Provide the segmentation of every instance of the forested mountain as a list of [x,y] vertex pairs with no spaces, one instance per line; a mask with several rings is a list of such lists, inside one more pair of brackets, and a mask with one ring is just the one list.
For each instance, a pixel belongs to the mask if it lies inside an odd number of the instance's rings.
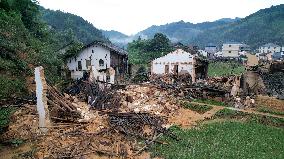
[[[266,43],[272,42],[282,46],[284,43],[284,4],[280,4],[282,5],[273,6],[269,8],[263,9],[242,19],[238,18],[232,19],[228,18],[224,18],[217,20],[213,22],[206,22],[202,23],[194,24],[187,22],[181,21],[158,26],[154,25],[138,33],[132,37],[127,37],[128,41],[132,38],[133,39],[137,39],[139,36],[143,39],[148,39],[153,38],[155,33],[162,33],[166,35],[172,42],[181,42],[185,44],[195,44],[203,47],[209,43],[214,43],[221,46],[223,42],[232,41],[243,42],[249,45],[254,49]],[[111,41],[116,42],[112,39],[112,35],[107,35]],[[125,39],[124,37],[121,37],[121,41]]]
[[101,30],[104,36],[107,38],[113,43],[121,47],[123,47],[127,45],[127,43],[131,42],[134,39],[130,36],[128,36],[120,32],[112,30],[111,31]]
[[105,30],[101,30],[104,36],[108,38],[115,38],[116,39],[125,38],[130,37],[120,32],[112,30],[110,31]]
[[162,33],[166,35],[172,42],[181,42],[186,43],[190,42],[201,33],[205,30],[214,28],[227,24],[231,23],[233,22],[228,22],[228,20],[224,21],[222,20],[217,20],[219,21],[210,22],[206,22],[194,24],[193,23],[181,21],[167,24],[158,26],[152,26],[136,34],[135,37],[140,36],[143,38],[152,38],[155,34],[156,33]]
[[191,42],[193,42],[202,46],[212,42],[217,44],[221,44],[227,41],[234,41],[243,42],[249,44],[252,48],[256,48],[266,43],[271,42],[281,45],[284,45],[284,4],[276,6],[272,6],[271,8],[263,9],[240,20],[236,22],[216,28],[210,29],[200,34]]
[[149,39],[153,38],[156,33],[161,33],[165,35],[173,42],[178,42],[189,43],[193,41],[198,35],[206,30],[232,23],[239,20],[240,18],[231,19],[229,18],[225,18],[212,22],[206,22],[194,24],[193,23],[181,21],[177,22],[170,23],[163,25],[159,25],[161,26],[154,25],[132,36],[128,36],[116,31],[105,31],[103,32],[105,36],[109,38],[110,41],[119,45],[127,45],[127,43],[140,37],[143,39]]
[[105,37],[100,30],[93,26],[94,25],[85,20],[81,17],[70,13],[65,13],[59,10],[55,11],[47,9],[41,8],[40,10],[42,14],[42,19],[53,29],[58,33],[60,34],[60,38],[62,38],[62,42],[66,41],[67,44],[69,40],[69,44],[72,40],[83,42],[85,44],[87,44],[95,40],[108,41]]

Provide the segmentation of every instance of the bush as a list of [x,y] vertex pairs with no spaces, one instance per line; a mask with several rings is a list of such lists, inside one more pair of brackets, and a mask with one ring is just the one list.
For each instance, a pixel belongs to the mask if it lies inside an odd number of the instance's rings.
[[21,79],[20,77],[14,78],[9,77],[5,75],[1,75],[0,78],[0,99],[8,98],[12,96],[19,96],[24,95],[27,91],[25,85],[25,79]]
[[3,132],[8,125],[10,121],[10,117],[13,113],[15,110],[15,108],[11,107],[3,108],[5,107],[0,107],[0,134]]

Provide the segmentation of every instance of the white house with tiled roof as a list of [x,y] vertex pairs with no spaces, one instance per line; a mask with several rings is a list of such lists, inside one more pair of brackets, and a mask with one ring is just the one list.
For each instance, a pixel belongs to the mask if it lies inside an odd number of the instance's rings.
[[117,47],[112,44],[98,41],[95,41],[83,47],[77,55],[70,58],[65,62],[70,72],[71,79],[77,79],[82,78],[85,72],[89,73],[92,77],[94,79],[98,81],[105,82],[114,83],[115,79],[110,77],[111,76],[120,77],[127,73],[128,57],[127,52]]

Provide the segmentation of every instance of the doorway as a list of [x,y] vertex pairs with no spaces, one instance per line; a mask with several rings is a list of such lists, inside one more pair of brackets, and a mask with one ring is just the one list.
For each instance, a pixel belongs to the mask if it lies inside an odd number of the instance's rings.
[[165,74],[169,74],[169,65],[165,65]]
[[177,75],[179,71],[178,70],[178,65],[174,65],[174,70],[173,68],[174,74],[176,74]]

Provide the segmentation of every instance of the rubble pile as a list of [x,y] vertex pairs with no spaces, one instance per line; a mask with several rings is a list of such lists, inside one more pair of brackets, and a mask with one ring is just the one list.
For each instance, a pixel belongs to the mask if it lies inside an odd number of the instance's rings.
[[284,77],[284,73],[282,72],[277,72],[273,73],[263,73],[262,76],[263,81],[266,86],[266,90],[268,94],[269,95],[278,97],[280,99],[284,99],[284,80],[283,82]]
[[154,85],[150,84],[146,85],[146,84],[142,86],[138,85],[131,85],[127,86],[125,90],[119,90],[117,91],[120,97],[120,112],[145,112],[158,115],[168,115],[175,110],[178,109],[177,103],[177,99],[172,95],[171,90],[166,90],[160,89]]
[[[166,134],[177,140],[177,137],[166,129],[167,125],[167,115],[177,108],[175,97],[170,97],[169,92],[160,90],[153,85],[140,86],[138,85],[130,85],[125,89],[111,90],[105,94],[111,94],[110,96],[101,93],[107,89],[96,90],[96,98],[88,103],[82,102],[74,96],[60,93],[56,88],[48,85],[47,93],[50,116],[53,122],[48,128],[47,134],[42,134],[38,128],[38,117],[35,105],[18,110],[14,115],[15,121],[10,126],[5,136],[7,140],[15,138],[21,138],[30,141],[36,141],[37,150],[36,155],[37,158],[79,158],[85,156],[92,158],[98,158],[94,155],[102,154],[105,156],[126,158],[135,156],[135,158],[151,144],[154,142],[161,142],[156,140],[162,134]],[[118,106],[114,106],[108,107],[107,103],[113,106],[115,99]],[[105,98],[99,98],[100,95]],[[105,106],[100,106],[101,103]]]
[[75,100],[71,97],[70,96],[61,94],[57,89],[53,87],[48,85],[47,92],[48,96],[47,103],[51,106],[49,107],[51,118],[52,119],[56,121],[75,121],[80,118],[81,118],[80,113],[77,109],[76,105],[71,101]]
[[121,87],[119,86],[110,86],[106,83],[93,83],[80,79],[74,84],[65,90],[65,92],[73,96],[76,96],[80,101],[84,102],[88,102],[89,106],[92,108],[101,110],[110,109],[118,109],[119,105],[119,97],[116,93],[116,90]]

